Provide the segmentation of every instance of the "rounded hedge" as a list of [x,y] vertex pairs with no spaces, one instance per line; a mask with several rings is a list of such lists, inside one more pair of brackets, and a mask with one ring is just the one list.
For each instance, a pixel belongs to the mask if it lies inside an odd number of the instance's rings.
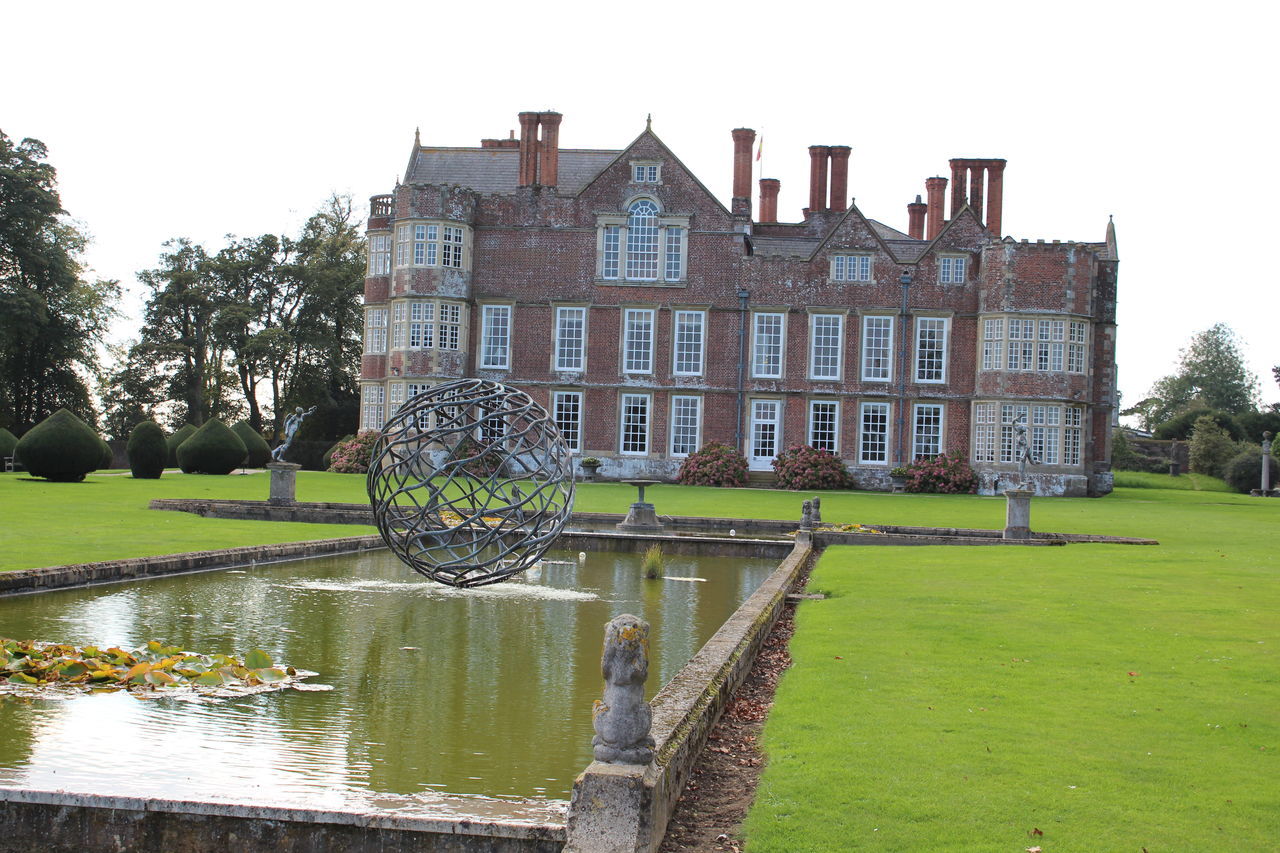
[[325,452],[322,457],[322,465],[324,470],[328,471],[332,468],[333,462],[333,455],[340,447],[355,437],[353,433],[344,436],[330,446]]
[[171,467],[178,466],[177,451],[181,444],[194,435],[198,428],[188,423],[172,434],[167,437],[166,442],[169,451],[168,464]]
[[[1225,467],[1223,479],[1234,488],[1243,493],[1247,493],[1254,489],[1261,489],[1261,448],[1242,451],[1230,460]],[[1270,484],[1272,489],[1280,489],[1280,465],[1274,456],[1269,456]]]
[[232,429],[245,445],[247,452],[247,457],[244,463],[247,468],[261,468],[271,461],[271,449],[263,436],[246,421],[242,421],[235,424]]
[[66,409],[60,409],[27,432],[17,443],[16,453],[31,475],[59,482],[79,482],[89,473],[101,467],[104,442],[87,424]]
[[0,458],[14,456],[15,449],[19,440],[10,431],[4,428],[0,428]]
[[733,447],[717,441],[710,441],[701,448],[688,456],[681,465],[677,477],[677,482],[684,485],[695,485],[724,487],[745,486],[748,480],[748,467],[746,458]]
[[114,452],[109,444],[106,440],[99,437],[101,448],[101,453],[99,469],[107,469],[111,468],[114,460]]
[[152,421],[147,420],[139,423],[133,429],[127,444],[127,451],[132,477],[139,479],[159,479],[169,460],[169,454],[166,437],[161,427]]
[[233,430],[216,418],[208,421],[178,447],[178,465],[184,473],[199,473],[225,475],[241,466],[247,454],[245,445]]
[[777,454],[772,463],[777,479],[778,488],[793,490],[828,490],[853,488],[852,477],[842,461],[829,451],[808,445],[795,445]]

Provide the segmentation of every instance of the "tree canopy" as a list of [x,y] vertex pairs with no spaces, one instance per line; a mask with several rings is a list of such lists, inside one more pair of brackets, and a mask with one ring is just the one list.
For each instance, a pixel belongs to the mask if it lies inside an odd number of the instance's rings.
[[1177,371],[1156,381],[1145,399],[1125,412],[1138,415],[1145,429],[1152,429],[1180,414],[1196,407],[1219,411],[1234,415],[1256,411],[1259,395],[1258,378],[1247,369],[1236,333],[1227,325],[1218,323],[1197,334],[1180,353]]

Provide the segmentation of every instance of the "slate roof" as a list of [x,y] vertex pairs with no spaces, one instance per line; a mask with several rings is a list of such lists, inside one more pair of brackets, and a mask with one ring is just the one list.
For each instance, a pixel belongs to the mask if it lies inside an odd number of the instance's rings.
[[810,257],[819,244],[819,240],[815,238],[787,238],[754,236],[751,241],[755,255],[780,256],[806,258]]
[[[470,188],[482,194],[511,193],[517,189],[519,162],[519,149],[447,148],[422,146],[418,149],[406,181],[411,184],[455,185]],[[622,152],[621,151],[560,149],[558,161],[558,192],[563,195],[577,194]]]

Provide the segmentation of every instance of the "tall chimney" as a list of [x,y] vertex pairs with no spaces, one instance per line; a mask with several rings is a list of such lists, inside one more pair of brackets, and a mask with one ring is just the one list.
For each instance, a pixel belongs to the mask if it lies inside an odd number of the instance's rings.
[[763,178],[759,180],[760,194],[760,205],[759,222],[764,223],[777,223],[777,202],[781,182],[777,179]]
[[1007,161],[1000,159],[988,161],[988,188],[986,222],[987,229],[998,239],[1002,236],[1002,200],[1003,172]]
[[544,186],[555,187],[558,181],[558,131],[562,118],[562,114],[554,112],[547,112],[539,114],[539,121],[541,128],[539,183]]
[[987,160],[970,160],[969,165],[969,188],[968,203],[977,217],[981,220],[983,215],[984,186]]
[[830,210],[839,212],[847,210],[848,186],[848,167],[851,150],[849,146],[831,146],[829,150],[831,161],[830,192]]
[[952,172],[951,181],[951,199],[950,218],[954,219],[967,202],[967,161],[959,159],[951,159],[950,164]]
[[932,240],[940,233],[944,219],[944,205],[945,193],[948,181],[943,177],[932,177],[926,179],[925,183],[928,197],[927,208],[927,239]]
[[521,131],[519,149],[519,160],[518,187],[531,186],[537,183],[537,176],[539,147],[537,138],[539,114],[535,112],[521,112],[518,117]]
[[908,232],[909,236],[915,239],[923,239],[925,231],[925,224],[926,212],[931,207],[921,201],[921,196],[917,195],[913,203],[908,204],[909,227]]
[[734,145],[733,170],[733,191],[732,212],[736,215],[750,215],[751,204],[750,200],[752,169],[751,151],[756,135],[754,130],[746,128],[738,128],[731,131]]
[[825,146],[809,146],[809,152],[811,157],[810,198],[809,208],[810,212],[824,212],[827,208],[828,161],[831,150]]

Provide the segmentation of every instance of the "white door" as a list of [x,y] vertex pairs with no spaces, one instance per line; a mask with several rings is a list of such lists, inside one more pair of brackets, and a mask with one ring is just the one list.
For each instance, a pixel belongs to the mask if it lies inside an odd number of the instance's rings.
[[748,455],[749,468],[753,470],[772,471],[772,462],[777,453],[780,434],[780,400],[752,400],[751,405],[751,414]]

